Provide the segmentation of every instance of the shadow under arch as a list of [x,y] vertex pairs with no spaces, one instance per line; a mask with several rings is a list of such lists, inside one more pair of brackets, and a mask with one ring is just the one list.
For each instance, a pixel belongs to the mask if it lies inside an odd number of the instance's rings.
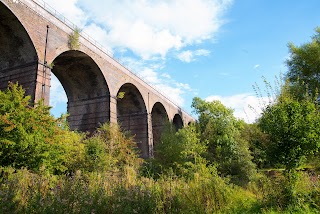
[[155,103],[152,109],[151,115],[152,121],[152,125],[153,141],[153,145],[160,143],[162,132],[163,132],[165,127],[169,121],[167,112],[166,111],[164,106],[160,102],[156,102],[158,103]]
[[37,52],[33,43],[28,33],[22,24],[19,20],[10,9],[5,6],[1,1],[0,4],[0,90],[6,89],[8,85],[8,81],[14,82],[18,82],[26,90],[26,94],[31,96],[31,101],[33,102],[35,98],[36,78],[37,73],[38,69],[38,57]]
[[176,131],[177,131],[182,128],[183,128],[183,121],[180,115],[179,114],[175,114],[175,115],[172,122],[173,122],[174,127],[175,125]]
[[140,150],[140,156],[143,158],[149,158],[148,129],[148,116],[144,100],[140,92],[134,84],[128,83],[124,83],[119,90],[117,96],[117,119],[119,124],[122,129],[128,131],[132,134],[137,145]]
[[69,115],[68,120],[71,129],[74,130],[93,132],[100,124],[110,121],[110,92],[106,81],[99,67],[90,56],[80,51],[71,50],[62,53],[54,59],[52,71],[54,75],[58,78],[66,93],[68,99],[67,110]]

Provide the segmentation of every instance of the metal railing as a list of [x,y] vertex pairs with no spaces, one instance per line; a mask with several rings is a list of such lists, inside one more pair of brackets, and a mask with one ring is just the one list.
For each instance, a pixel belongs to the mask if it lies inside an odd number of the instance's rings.
[[[162,96],[169,101],[174,105],[180,110],[183,111],[191,117],[192,117],[189,113],[182,108],[165,95],[164,94],[158,87],[154,86],[153,86],[144,79],[144,77],[139,74],[132,71],[121,63],[121,59],[117,59],[113,56],[112,52],[107,49],[102,45],[90,36],[90,35],[83,31],[81,31],[80,34],[81,37],[86,40],[98,49],[116,62],[121,66],[125,68],[127,71],[135,76]],[[76,25],[55,9],[47,3],[42,0],[31,0],[50,14],[56,18],[67,26],[73,30],[79,29]]]

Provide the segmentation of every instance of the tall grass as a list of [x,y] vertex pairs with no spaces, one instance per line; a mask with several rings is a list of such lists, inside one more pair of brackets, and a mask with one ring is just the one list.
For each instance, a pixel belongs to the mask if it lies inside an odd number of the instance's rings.
[[127,167],[122,175],[117,175],[105,173],[89,173],[83,174],[79,171],[71,176],[52,176],[35,174],[25,169],[19,170],[15,170],[11,168],[6,168],[1,170],[2,178],[0,189],[0,212],[3,213],[214,213],[219,212],[224,213],[228,213],[237,209],[237,207],[247,208],[251,206],[255,199],[252,195],[248,195],[245,191],[237,187],[230,186],[212,170],[204,172],[195,173],[193,178],[188,180],[180,178],[169,176],[162,177],[157,180],[138,176],[132,167]]

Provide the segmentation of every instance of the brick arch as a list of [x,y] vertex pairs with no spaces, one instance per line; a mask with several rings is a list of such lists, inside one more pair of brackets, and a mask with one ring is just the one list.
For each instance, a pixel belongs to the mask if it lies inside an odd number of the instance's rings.
[[177,131],[182,128],[183,128],[184,124],[181,116],[179,115],[181,114],[175,114],[172,122],[175,127]]
[[152,128],[153,138],[153,145],[155,145],[160,142],[161,138],[161,135],[164,130],[166,123],[169,121],[167,112],[165,108],[162,103],[158,102],[156,102],[153,107],[151,113]]
[[134,137],[134,139],[137,143],[138,147],[140,150],[141,157],[146,158],[149,156],[148,131],[148,116],[146,107],[145,102],[140,92],[136,86],[131,83],[124,83],[120,88],[117,94],[117,119],[120,126],[123,130],[129,131]]
[[101,124],[110,121],[110,94],[108,86],[104,77],[99,67],[91,57],[80,51],[71,50],[62,53],[53,60],[53,64],[52,71],[59,80],[65,90],[68,100],[68,107],[67,107],[69,115],[68,120],[71,128],[81,131],[87,131],[91,132]]
[[30,94],[33,101],[34,96],[33,92],[36,86],[36,81],[33,80],[36,75],[38,67],[38,57],[36,49],[28,33],[25,28],[20,21],[9,8],[7,8],[4,4],[0,2],[0,12],[1,16],[0,23],[0,90],[6,88],[8,85],[8,81],[14,82],[18,82],[26,89],[26,94]]

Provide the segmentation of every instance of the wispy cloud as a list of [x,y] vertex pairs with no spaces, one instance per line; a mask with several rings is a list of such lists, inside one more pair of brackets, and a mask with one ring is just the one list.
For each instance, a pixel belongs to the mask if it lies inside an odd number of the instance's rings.
[[260,116],[262,112],[262,108],[264,107],[264,103],[269,102],[269,98],[267,97],[258,97],[248,93],[242,93],[244,94],[239,94],[228,96],[213,95],[206,98],[205,100],[208,101],[218,100],[220,101],[226,106],[233,109],[235,117],[242,119],[249,123],[253,123]]
[[194,51],[189,50],[185,51],[182,52],[177,55],[178,59],[184,62],[187,62],[188,63],[195,60],[195,57],[203,56],[207,56],[210,55],[210,51],[208,50],[203,49],[199,49]]
[[222,72],[220,73],[219,74],[219,75],[224,76],[231,76],[231,74],[226,72]]
[[188,51],[184,51],[180,53],[177,55],[178,59],[184,62],[188,62],[187,63],[192,61],[193,54],[189,49]]
[[83,28],[87,22],[89,18],[89,17],[85,11],[79,7],[78,2],[78,0],[43,0],[47,3],[46,7],[49,8],[54,9],[65,17],[70,21],[78,26],[78,27]]
[[[146,62],[143,60],[137,60],[129,57],[125,57],[123,61],[124,64],[132,69],[135,73],[160,92],[171,100],[176,104],[180,106],[183,106],[185,102],[183,95],[186,93],[195,93],[195,90],[192,89],[189,84],[185,83],[180,83],[175,80],[167,73],[163,70],[164,68],[156,62],[152,63]],[[156,72],[154,68],[160,68]]]
[[163,1],[157,0],[136,0],[132,1],[126,0],[112,0],[108,1],[100,0],[45,0],[51,5],[59,10],[64,15],[72,21],[79,25],[85,31],[100,41],[103,40],[108,41],[106,46],[113,48],[124,48],[129,49],[144,59],[157,55],[165,57],[169,50],[173,49],[178,50],[183,47],[193,44],[198,44],[205,40],[213,38],[217,33],[224,22],[222,16],[225,11],[231,4],[232,0],[167,0]]
[[254,65],[253,69],[256,69],[260,67],[260,64],[255,64],[257,65]]

